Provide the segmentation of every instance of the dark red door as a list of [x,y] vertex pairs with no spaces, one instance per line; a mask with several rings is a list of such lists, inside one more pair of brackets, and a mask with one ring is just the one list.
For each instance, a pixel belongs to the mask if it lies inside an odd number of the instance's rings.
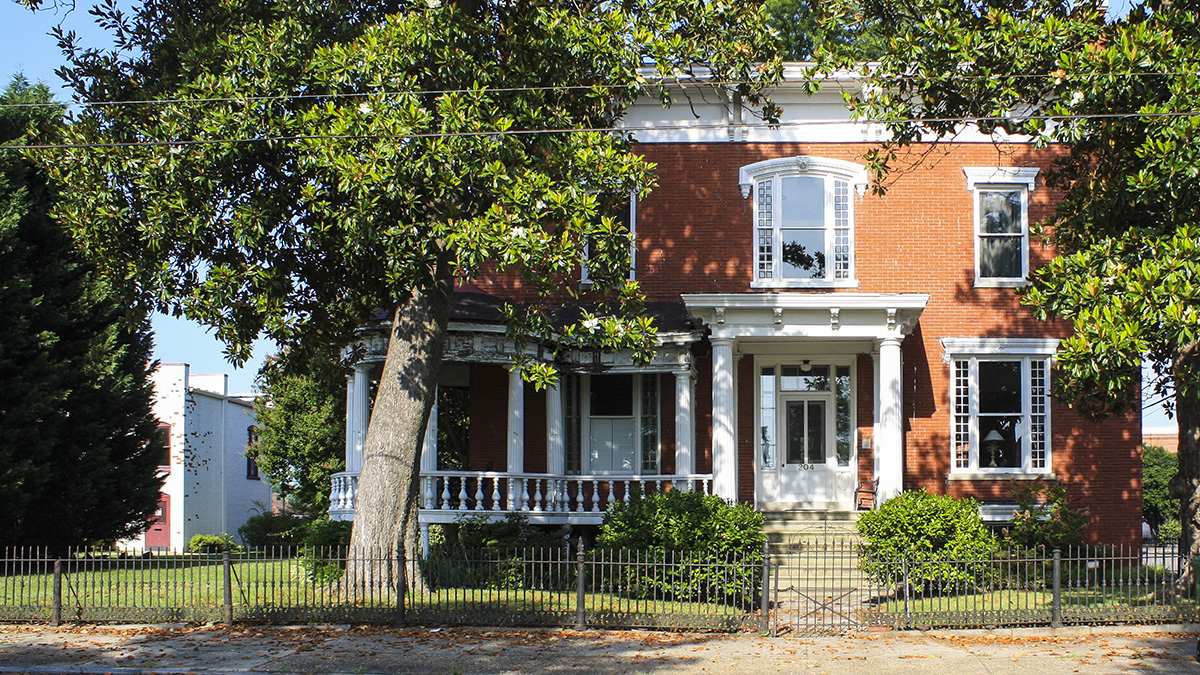
[[160,499],[150,527],[147,531],[145,537],[146,548],[170,548],[170,541],[169,494],[160,494]]

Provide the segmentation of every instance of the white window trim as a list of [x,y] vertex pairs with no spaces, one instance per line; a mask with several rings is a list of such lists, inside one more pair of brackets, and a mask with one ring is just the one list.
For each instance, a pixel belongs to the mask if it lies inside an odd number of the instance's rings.
[[[963,171],[966,178],[968,189],[972,191],[973,214],[972,222],[974,257],[974,285],[978,288],[1013,288],[1027,285],[1029,274],[1029,196],[1034,190],[1039,169],[1035,167],[964,167]],[[980,198],[983,191],[1019,190],[1021,194],[1021,275],[1017,277],[981,277],[981,237]]]
[[[627,279],[631,281],[636,281],[637,225],[637,193],[630,193],[629,208],[630,263]],[[587,261],[589,257],[589,248],[585,241],[583,252],[583,259],[580,270],[580,286],[589,288],[593,283],[589,276],[587,265]]]
[[[580,376],[580,466],[581,475],[661,475],[659,474],[643,474],[644,456],[645,450],[642,446],[641,426],[642,422],[642,385],[644,376],[659,376],[659,405],[656,435],[659,447],[659,471],[662,472],[662,407],[661,403],[663,379],[658,371],[639,371],[635,372],[614,372],[609,374],[618,375],[632,375],[632,415],[634,423],[634,441],[635,447],[634,468],[633,472],[625,472],[609,470],[593,470],[591,466],[591,421],[593,417],[590,412],[591,382],[592,374],[585,373]],[[612,419],[612,416],[598,416],[598,419]]]
[[[1060,341],[1055,338],[942,338],[943,358],[949,369],[949,441],[950,479],[955,480],[1037,477],[1052,477],[1053,473],[1052,419],[1049,392],[1052,363]],[[978,365],[980,361],[1020,361],[1023,386],[1021,414],[1028,428],[1032,428],[1029,420],[1033,413],[1030,362],[1045,362],[1046,389],[1043,434],[1045,446],[1045,466],[1037,468],[1031,467],[1032,457],[1031,436],[1027,435],[1023,444],[1021,467],[980,467]],[[970,439],[968,467],[956,467],[954,454],[956,434],[955,361],[969,360],[968,380]]]
[[[814,156],[794,156],[761,161],[741,167],[739,171],[739,185],[744,199],[749,199],[756,183],[771,178],[774,182],[774,194],[781,195],[780,179],[784,177],[801,176],[823,177],[826,181],[839,180],[847,181],[860,199],[864,194],[869,181],[865,166],[846,161]],[[759,279],[758,271],[757,201],[752,202],[752,271],[751,288],[857,288],[859,284],[856,275],[855,226],[854,199],[849,199],[849,277],[844,279],[827,278],[823,279],[785,279],[778,276],[780,268],[776,259],[775,277],[771,279]],[[833,192],[826,184],[826,210],[831,220]],[[832,225],[826,224],[826,251],[832,251]],[[778,220],[772,223],[775,234],[779,231]]]

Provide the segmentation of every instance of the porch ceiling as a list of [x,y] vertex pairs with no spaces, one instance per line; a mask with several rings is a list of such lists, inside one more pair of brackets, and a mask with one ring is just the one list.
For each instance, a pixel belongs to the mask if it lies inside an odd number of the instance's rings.
[[714,339],[752,339],[815,338],[827,340],[896,338],[908,334],[917,323],[930,298],[929,294],[811,293],[782,293],[700,294],[683,294],[682,298],[690,314],[709,328]]

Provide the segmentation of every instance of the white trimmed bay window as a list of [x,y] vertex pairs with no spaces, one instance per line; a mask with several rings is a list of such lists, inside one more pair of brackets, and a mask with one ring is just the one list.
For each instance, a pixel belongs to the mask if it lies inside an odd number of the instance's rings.
[[1045,474],[1051,472],[1049,397],[1050,369],[1057,343],[1055,339],[945,338],[942,342],[951,370],[951,474]]
[[854,194],[863,195],[867,184],[865,168],[853,163],[818,157],[801,156],[762,161],[741,168],[739,181],[744,197],[752,199],[753,217],[754,265],[752,287],[821,287],[854,286]]

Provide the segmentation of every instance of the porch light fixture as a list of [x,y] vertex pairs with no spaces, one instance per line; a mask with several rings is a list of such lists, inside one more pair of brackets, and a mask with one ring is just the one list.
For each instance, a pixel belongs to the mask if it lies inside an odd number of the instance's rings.
[[812,366],[810,360],[804,359],[802,362],[800,369],[804,372],[809,372],[812,370]]
[[1001,446],[1005,439],[997,430],[993,429],[983,438],[984,450],[990,454],[990,462],[989,466],[994,468],[998,466],[997,461],[1003,459],[1003,452]]

